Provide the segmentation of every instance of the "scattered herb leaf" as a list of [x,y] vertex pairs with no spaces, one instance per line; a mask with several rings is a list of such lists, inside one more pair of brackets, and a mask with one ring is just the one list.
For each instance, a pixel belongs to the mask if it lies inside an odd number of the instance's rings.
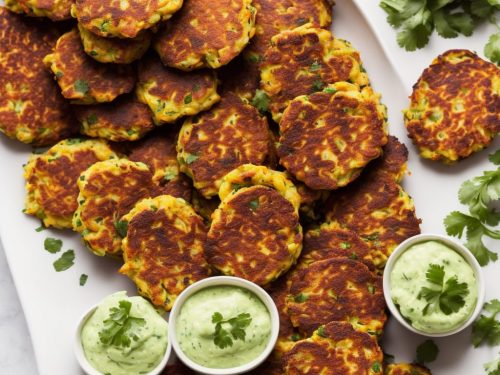
[[421,364],[428,363],[435,361],[439,353],[439,349],[433,340],[426,340],[417,347],[416,352],[416,361]]
[[64,271],[68,269],[74,265],[75,254],[74,250],[67,250],[62,254],[60,258],[56,260],[53,264],[54,269],[58,272]]
[[44,241],[44,249],[50,253],[54,254],[60,251],[62,247],[63,243],[62,240],[48,237]]
[[489,345],[500,345],[500,320],[497,319],[497,316],[500,312],[500,300],[495,299],[486,303],[483,307],[483,312],[489,313],[489,315],[483,314],[474,322],[472,330],[472,342],[475,348],[483,343],[487,343]]
[[84,274],[81,274],[79,281],[79,285],[82,286],[84,286],[86,283],[88,279],[88,275]]
[[39,227],[35,229],[36,232],[40,232],[46,230],[47,228],[42,225],[42,226]]

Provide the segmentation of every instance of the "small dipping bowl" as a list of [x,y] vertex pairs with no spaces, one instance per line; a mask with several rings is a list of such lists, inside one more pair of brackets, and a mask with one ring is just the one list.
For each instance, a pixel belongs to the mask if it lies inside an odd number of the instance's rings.
[[[87,321],[92,315],[98,307],[100,303],[98,303],[87,310],[82,316],[79,321],[76,331],[74,345],[74,352],[77,360],[80,366],[84,372],[88,375],[102,375],[102,373],[93,367],[88,361],[85,355],[82,343],[81,337],[81,333],[84,326]],[[168,335],[168,341],[164,356],[157,366],[151,371],[146,375],[157,375],[161,374],[167,363],[171,354],[172,348],[170,337]],[[170,324],[167,329],[170,331]]]
[[[204,279],[193,284],[187,288],[179,295],[174,304],[169,317],[169,339],[178,358],[186,365],[197,372],[210,375],[229,375],[245,373],[257,367],[269,356],[275,345],[278,337],[279,329],[279,315],[275,303],[266,291],[259,286],[247,280],[235,277],[225,276],[217,276]],[[233,286],[248,290],[258,297],[267,309],[269,313],[271,321],[271,331],[267,345],[260,355],[248,363],[236,367],[228,368],[214,368],[206,367],[197,363],[188,357],[181,348],[177,340],[176,321],[186,300],[194,294],[206,288],[217,286]]]
[[[388,259],[385,268],[383,276],[383,290],[386,303],[390,311],[400,324],[412,332],[425,336],[434,337],[443,337],[452,335],[462,331],[472,324],[481,312],[483,306],[485,295],[485,286],[484,279],[481,267],[472,253],[463,245],[446,236],[435,234],[420,234],[407,239],[397,246]],[[458,326],[448,331],[437,333],[431,333],[417,329],[410,324],[403,316],[392,300],[390,287],[391,281],[391,274],[395,264],[400,256],[412,246],[418,244],[427,242],[434,241],[442,243],[462,256],[474,272],[477,286],[477,299],[475,308],[471,315],[462,323]]]

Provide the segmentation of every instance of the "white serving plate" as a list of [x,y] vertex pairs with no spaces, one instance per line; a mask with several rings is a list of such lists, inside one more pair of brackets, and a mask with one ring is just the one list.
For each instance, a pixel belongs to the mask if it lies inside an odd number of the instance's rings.
[[[72,340],[77,321],[82,312],[108,294],[120,290],[128,290],[130,294],[135,294],[135,288],[128,278],[117,273],[120,264],[115,260],[99,258],[91,254],[81,243],[78,235],[65,231],[49,230],[34,232],[40,224],[38,220],[22,214],[25,193],[22,167],[30,153],[31,148],[0,136],[0,236],[29,326],[40,375],[69,375],[81,373],[72,351]],[[385,22],[385,17],[376,0],[338,1],[334,9],[334,33],[339,37],[350,40],[360,53],[375,89],[382,93],[384,102],[389,108],[390,132],[406,144],[410,151],[409,169],[411,173],[405,178],[404,186],[414,199],[418,216],[423,219],[422,232],[445,233],[442,220],[451,211],[460,209],[457,194],[460,184],[465,180],[480,174],[492,166],[487,160],[487,154],[500,147],[499,139],[487,150],[450,167],[421,160],[406,135],[400,111],[407,106],[407,96],[412,85],[424,67],[428,65],[435,55],[449,48],[469,48],[480,52],[491,28],[482,28],[474,37],[445,40],[434,37],[428,49],[410,53],[400,50],[395,41],[395,33]],[[435,340],[441,350],[438,360],[429,366],[437,375],[483,374],[482,364],[495,358],[497,351],[489,348],[473,349],[470,343],[470,329],[456,336]],[[410,333],[391,319],[388,323],[383,343],[385,352],[395,355],[397,361],[412,361],[415,356],[415,347],[426,339]],[[64,240],[64,249],[74,249],[76,253],[75,265],[65,272],[55,273],[51,263],[59,257],[48,253],[42,248],[45,237],[56,237]],[[496,264],[484,268],[487,288],[486,299],[500,298],[500,291],[497,287],[499,279],[494,270]],[[81,273],[90,275],[85,287],[78,286]]]

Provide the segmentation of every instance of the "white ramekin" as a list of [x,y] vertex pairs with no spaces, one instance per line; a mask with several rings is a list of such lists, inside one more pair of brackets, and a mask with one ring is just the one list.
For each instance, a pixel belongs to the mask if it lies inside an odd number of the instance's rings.
[[[172,344],[174,350],[179,359],[190,368],[197,372],[210,375],[233,375],[247,372],[257,367],[269,356],[275,345],[278,337],[279,329],[279,315],[275,304],[269,294],[256,284],[241,278],[226,276],[217,276],[204,279],[191,285],[180,294],[176,300],[171,311],[169,319],[169,340]],[[206,367],[198,364],[185,355],[180,346],[176,337],[176,320],[185,301],[193,294],[203,289],[215,286],[236,286],[253,292],[264,304],[269,312],[271,320],[271,332],[268,344],[260,355],[249,363],[236,367],[223,369]]]
[[[420,234],[407,239],[398,245],[388,259],[385,268],[383,276],[383,286],[385,301],[390,311],[400,324],[412,332],[425,336],[434,337],[443,337],[455,334],[463,330],[472,324],[481,312],[483,306],[485,295],[485,288],[484,279],[481,267],[472,253],[465,246],[446,236],[435,234]],[[407,322],[395,305],[391,297],[390,288],[390,275],[395,263],[404,252],[413,245],[428,241],[437,241],[442,243],[454,250],[464,258],[473,270],[476,279],[477,287],[477,299],[475,308],[470,317],[459,326],[449,331],[438,333],[430,333],[417,329]]]
[[[102,375],[102,373],[93,367],[88,361],[85,355],[81,339],[81,332],[83,327],[87,321],[92,315],[99,305],[97,304],[93,306],[82,315],[77,326],[74,343],[74,352],[77,360],[80,366],[84,372],[88,375]],[[166,365],[171,354],[172,349],[172,345],[169,336],[166,350],[164,355],[160,363],[150,372],[146,375],[158,375],[162,372]],[[168,329],[170,331],[170,325]]]

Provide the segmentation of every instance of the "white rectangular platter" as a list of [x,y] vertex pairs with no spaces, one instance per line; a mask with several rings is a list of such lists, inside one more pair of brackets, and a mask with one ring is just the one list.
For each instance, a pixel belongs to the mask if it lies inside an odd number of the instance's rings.
[[[28,158],[31,148],[1,136],[0,144],[0,236],[25,314],[32,338],[40,375],[69,375],[81,373],[72,352],[75,325],[82,312],[105,296],[117,290],[126,290],[135,295],[135,287],[126,277],[116,273],[120,265],[116,260],[98,258],[85,249],[77,235],[67,232],[48,230],[40,232],[34,231],[40,224],[38,220],[22,214],[24,194],[23,165]],[[481,29],[474,37],[443,41],[433,38],[428,49],[412,53],[405,52],[396,45],[394,32],[385,22],[385,17],[376,0],[340,0],[334,8],[334,34],[350,41],[359,50],[375,90],[381,92],[383,101],[389,108],[390,132],[406,144],[410,150],[409,173],[403,184],[414,199],[418,216],[423,219],[422,232],[444,233],[443,218],[450,212],[459,208],[457,194],[460,184],[465,180],[480,174],[491,166],[487,160],[487,154],[500,147],[498,138],[489,149],[453,166],[445,166],[421,160],[405,133],[401,111],[407,104],[407,98],[410,88],[422,70],[439,53],[449,48],[458,47],[481,51],[489,33],[487,28]],[[436,375],[483,374],[482,364],[495,358],[496,351],[488,348],[473,349],[470,343],[470,330],[451,338],[435,339],[441,350],[438,360],[429,365]],[[383,343],[385,351],[394,355],[397,361],[413,361],[416,347],[424,338],[407,332],[391,319],[388,325]],[[51,264],[57,257],[43,250],[43,242],[46,237],[56,237],[64,240],[64,249],[74,249],[76,253],[76,264],[66,272],[56,273]],[[500,297],[499,277],[495,272],[498,263],[485,268],[488,299]],[[90,275],[85,287],[79,286],[79,278],[82,273]]]

